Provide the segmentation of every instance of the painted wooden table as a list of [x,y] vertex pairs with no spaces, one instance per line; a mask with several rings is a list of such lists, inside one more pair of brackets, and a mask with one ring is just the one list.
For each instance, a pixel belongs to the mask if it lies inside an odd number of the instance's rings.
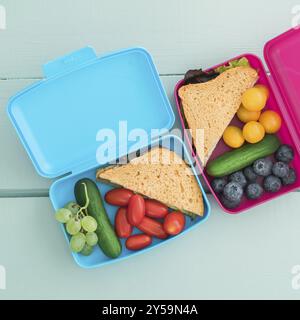
[[230,216],[222,213],[212,199],[212,215],[209,221],[184,237],[148,254],[117,264],[94,270],[82,270],[73,262],[58,224],[54,220],[48,192],[51,181],[40,177],[35,172],[12,127],[7,118],[5,108],[9,96],[42,77],[41,65],[54,58],[90,44],[100,53],[131,46],[145,46],[152,54],[173,106],[172,92],[174,85],[188,68],[207,67],[243,52],[251,52],[261,56],[264,42],[289,28],[293,17],[291,11],[296,1],[254,0],[250,1],[192,0],[132,0],[128,1],[70,0],[0,0],[0,6],[6,10],[6,30],[0,30],[0,226],[0,265],[6,268],[6,290],[0,290],[0,299],[17,298],[89,298],[93,299],[136,298],[148,299],[171,298],[196,299],[219,298],[283,298],[300,299],[300,293],[292,285],[292,268],[300,263],[300,194],[296,192],[239,216]]

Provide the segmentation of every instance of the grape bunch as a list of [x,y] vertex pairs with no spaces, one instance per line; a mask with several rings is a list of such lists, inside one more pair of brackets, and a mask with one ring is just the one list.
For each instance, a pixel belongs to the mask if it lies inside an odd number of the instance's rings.
[[97,221],[93,217],[88,215],[87,210],[87,206],[81,208],[76,202],[69,202],[65,207],[60,209],[56,211],[55,217],[57,221],[65,225],[67,233],[71,236],[70,241],[70,247],[73,252],[81,254],[87,256],[91,255],[93,251],[93,247],[98,244],[98,237],[96,233],[97,225]]

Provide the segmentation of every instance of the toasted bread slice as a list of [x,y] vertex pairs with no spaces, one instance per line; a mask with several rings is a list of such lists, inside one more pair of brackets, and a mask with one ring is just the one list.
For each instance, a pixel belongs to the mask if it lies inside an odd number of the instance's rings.
[[181,100],[183,111],[196,149],[203,166],[205,166],[212,153],[223,134],[226,128],[230,123],[240,107],[243,93],[254,85],[258,79],[258,75],[256,70],[250,67],[237,67],[226,71],[213,80],[205,83],[193,84],[187,85],[180,88],[178,93]]
[[96,175],[97,179],[111,183],[131,190],[152,199],[157,200],[167,205],[167,206],[186,213],[192,213],[203,216],[204,212],[203,200],[201,191],[194,175],[191,169],[176,153],[165,148],[156,147],[139,157],[135,158],[126,164],[122,165],[113,166],[98,170]]

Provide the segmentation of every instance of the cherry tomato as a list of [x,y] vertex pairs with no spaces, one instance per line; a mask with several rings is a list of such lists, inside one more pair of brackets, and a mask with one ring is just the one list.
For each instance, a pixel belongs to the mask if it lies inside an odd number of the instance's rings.
[[259,119],[259,121],[263,126],[264,127],[266,132],[270,134],[272,134],[277,133],[280,129],[282,124],[282,120],[279,114],[274,111],[270,110],[263,112]]
[[145,215],[145,201],[143,197],[139,195],[135,194],[130,199],[128,204],[127,213],[127,218],[129,223],[133,226],[138,226],[141,222]]
[[168,213],[168,207],[160,202],[155,200],[145,200],[145,210],[146,214],[148,217],[157,218],[164,218]]
[[179,212],[173,212],[169,214],[165,218],[163,226],[166,233],[170,235],[177,235],[182,232],[185,226],[185,217],[183,213]]
[[237,116],[241,122],[247,123],[251,121],[258,121],[259,118],[261,114],[261,111],[249,111],[241,105],[238,111],[237,112]]
[[265,136],[265,130],[262,124],[258,123],[260,122],[250,121],[252,122],[248,122],[243,128],[243,135],[246,141],[252,144],[254,144],[260,142]]
[[269,99],[270,93],[270,92],[267,86],[261,84],[257,84],[256,86],[255,84],[255,88],[259,88],[265,95],[267,100]]
[[223,134],[223,139],[226,145],[227,145],[232,148],[240,148],[245,142],[245,138],[244,140],[243,134],[241,129],[235,126],[228,126],[225,130]]
[[245,108],[249,111],[260,111],[266,106],[267,98],[266,94],[259,88],[257,88],[253,87],[245,91],[242,97],[242,103]]
[[152,239],[149,235],[143,234],[139,234],[137,235],[133,235],[131,236],[127,239],[125,244],[127,249],[129,250],[133,250],[133,251],[142,249],[148,246],[152,243]]
[[137,228],[143,232],[150,236],[154,236],[160,239],[164,239],[168,236],[164,230],[163,227],[162,223],[159,222],[153,219],[149,218],[145,216],[140,223]]
[[118,237],[121,238],[127,238],[132,234],[133,228],[129,223],[127,219],[127,209],[125,208],[119,208],[116,214],[115,219],[115,229]]
[[117,189],[114,189],[106,193],[105,197],[105,201],[109,204],[122,207],[123,206],[127,206],[130,199],[133,195],[134,193],[131,191],[127,189],[121,188]]

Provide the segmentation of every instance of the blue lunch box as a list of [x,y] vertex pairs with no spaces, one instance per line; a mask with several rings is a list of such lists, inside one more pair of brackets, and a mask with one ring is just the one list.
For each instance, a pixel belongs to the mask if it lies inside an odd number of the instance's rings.
[[[169,149],[185,157],[191,166],[203,195],[205,210],[203,217],[198,217],[194,220],[187,219],[185,230],[179,236],[163,240],[155,239],[150,247],[137,252],[127,250],[122,239],[122,254],[116,259],[107,258],[97,246],[89,257],[75,253],[71,253],[78,265],[84,268],[93,268],[121,260],[145,252],[179,237],[206,220],[210,213],[210,206],[194,167],[191,155],[180,138],[167,134],[174,124],[175,117],[151,57],[144,48],[132,48],[98,57],[90,46],[48,63],[43,67],[45,79],[34,84],[18,93],[9,100],[7,110],[10,119],[37,172],[44,177],[57,179],[50,188],[50,198],[55,210],[74,200],[74,185],[80,179],[86,177],[95,181],[97,169],[138,150],[144,150],[153,145],[167,145]],[[103,158],[95,157],[100,143],[96,133],[101,129],[107,129],[120,134],[119,129],[120,121],[126,121],[128,132],[138,128],[147,133],[148,141],[138,142],[129,140],[124,147],[121,137],[116,139],[116,152],[110,153]],[[104,202],[107,212],[112,223],[117,209]],[[96,181],[102,195],[112,188],[110,185]],[[69,243],[69,238],[63,226],[61,227]],[[158,129],[156,135],[152,134],[152,129]]]

